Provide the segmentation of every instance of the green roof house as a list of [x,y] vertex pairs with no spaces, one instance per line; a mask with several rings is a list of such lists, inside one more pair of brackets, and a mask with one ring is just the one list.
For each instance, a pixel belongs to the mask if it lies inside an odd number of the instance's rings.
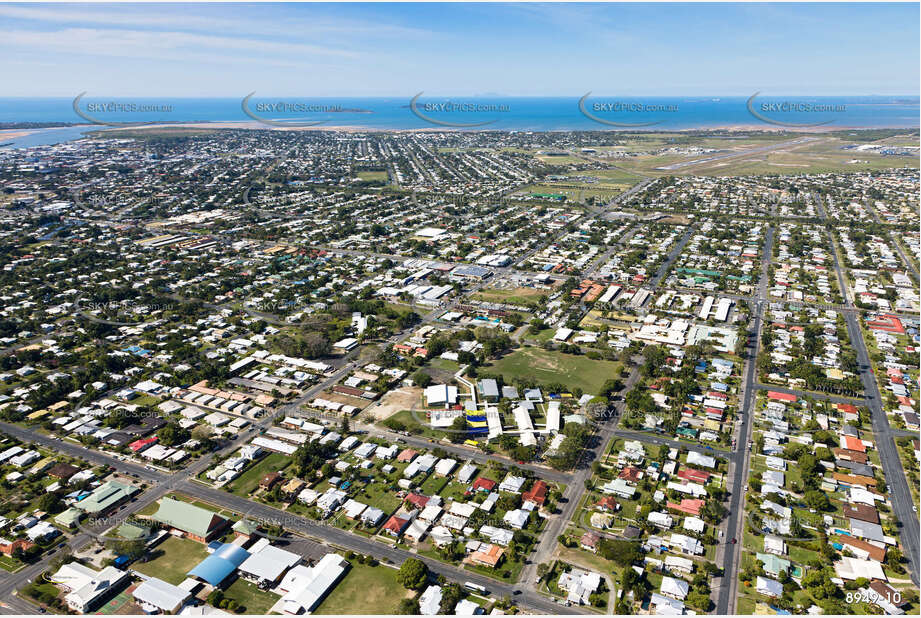
[[150,534],[150,530],[143,526],[131,522],[127,522],[118,527],[116,534],[120,537],[129,540],[146,539]]
[[247,536],[251,536],[259,531],[259,525],[258,523],[244,518],[238,521],[232,526],[232,530],[239,535]]
[[790,573],[791,561],[779,557],[773,554],[763,553],[756,553],[756,559],[764,563],[764,571],[768,574],[775,577],[779,576],[780,572],[783,571]]
[[151,517],[156,521],[162,523],[182,532],[187,536],[206,544],[227,525],[228,521],[213,512],[189,503],[166,497],[160,500],[158,511]]
[[126,500],[139,491],[136,487],[115,481],[109,481],[98,487],[88,496],[74,505],[78,509],[88,514],[98,514],[103,513]]
[[55,522],[60,525],[70,528],[75,527],[83,515],[84,512],[74,507],[72,507],[55,516]]

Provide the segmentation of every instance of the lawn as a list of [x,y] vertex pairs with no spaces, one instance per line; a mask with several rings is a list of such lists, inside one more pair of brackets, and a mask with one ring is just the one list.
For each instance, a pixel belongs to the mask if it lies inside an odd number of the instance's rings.
[[423,494],[431,496],[439,494],[444,487],[448,484],[449,479],[433,473],[420,485],[420,490]]
[[618,377],[623,366],[618,362],[602,360],[592,360],[582,355],[565,354],[561,352],[532,347],[522,347],[487,366],[486,371],[502,374],[508,383],[517,377],[531,378],[543,383],[562,383],[573,389],[581,388],[584,393],[597,394],[606,380]]
[[397,580],[398,570],[379,565],[375,567],[354,563],[348,573],[326,597],[313,613],[323,615],[343,615],[396,614],[400,601],[410,594]]
[[192,540],[170,536],[150,553],[153,559],[143,562],[137,562],[131,567],[142,573],[162,579],[176,586],[186,579],[187,573],[208,556],[205,545]]
[[380,181],[387,182],[389,178],[388,172],[384,171],[360,170],[356,175],[359,180],[366,181]]
[[546,296],[550,293],[546,290],[527,287],[519,287],[506,289],[490,288],[483,289],[472,296],[472,298],[488,302],[512,304],[513,305],[526,305],[530,303],[535,302],[542,296]]
[[225,591],[225,597],[236,600],[241,608],[241,613],[252,615],[263,615],[267,614],[273,605],[278,601],[280,597],[267,591],[261,589],[257,586],[238,577]]
[[13,557],[4,555],[0,555],[0,568],[8,572],[15,572],[23,567],[23,563]]
[[280,453],[271,453],[246,471],[231,483],[228,486],[234,494],[244,497],[246,497],[259,486],[260,481],[265,474],[274,471],[281,471],[290,464],[290,459],[286,456]]
[[391,514],[400,506],[401,500],[396,496],[396,492],[390,489],[392,483],[388,482],[383,482],[379,479],[375,479],[375,481],[368,483],[362,487],[360,491],[354,496],[356,500],[364,502],[370,506],[378,507],[387,514]]
[[446,432],[432,429],[426,420],[426,410],[417,410],[413,411],[407,410],[403,410],[390,416],[387,420],[402,423],[407,431],[419,436],[435,440],[440,440],[448,435]]

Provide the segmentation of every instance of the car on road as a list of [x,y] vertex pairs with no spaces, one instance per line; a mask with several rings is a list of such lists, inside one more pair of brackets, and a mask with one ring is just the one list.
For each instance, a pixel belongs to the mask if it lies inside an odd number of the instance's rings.
[[522,594],[522,592],[519,588],[519,590],[515,590],[513,591],[513,595],[518,595]]

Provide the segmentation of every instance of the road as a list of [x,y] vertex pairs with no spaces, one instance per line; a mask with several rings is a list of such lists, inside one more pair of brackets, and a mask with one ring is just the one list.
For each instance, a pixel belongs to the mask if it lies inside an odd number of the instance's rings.
[[747,481],[751,450],[747,447],[751,436],[757,377],[757,358],[760,342],[764,311],[767,305],[766,300],[774,231],[773,226],[768,226],[761,258],[761,275],[758,285],[754,311],[747,333],[751,344],[745,348],[744,380],[742,384],[741,421],[736,440],[736,447],[729,459],[731,484],[729,494],[728,517],[723,542],[718,548],[718,554],[722,554],[723,559],[720,565],[723,571],[717,586],[711,586],[712,592],[717,593],[716,613],[724,615],[734,613],[736,609],[738,579],[737,572],[740,561],[741,543],[732,544],[730,539],[735,538],[740,541],[743,537],[742,533],[744,505],[744,493],[743,486]]
[[[919,583],[919,527],[918,518],[894,440],[895,434],[889,424],[888,417],[883,409],[881,396],[860,326],[854,313],[844,313],[849,338],[857,356],[858,370],[865,394],[865,403],[870,413],[876,448],[879,455],[889,492],[889,498],[893,513],[901,525],[900,538],[904,549],[903,554],[908,562],[908,570],[915,585]],[[851,305],[853,296],[847,285],[842,266],[838,259],[837,245],[834,245],[833,262],[847,304]]]
[[[295,534],[314,539],[319,543],[374,556],[398,565],[411,556],[422,560],[435,572],[457,581],[472,581],[485,586],[491,594],[499,597],[508,596],[515,602],[540,613],[583,613],[576,608],[567,610],[534,591],[524,591],[519,595],[513,594],[519,587],[514,584],[504,583],[418,555],[412,552],[352,534],[341,529],[292,514],[282,510],[222,491],[192,480],[201,465],[182,473],[163,472],[120,460],[106,454],[88,449],[82,446],[31,432],[18,426],[0,422],[0,429],[19,439],[33,442],[73,457],[81,457],[94,464],[114,466],[123,472],[135,474],[153,486],[138,499],[110,516],[113,525],[170,492],[179,492],[267,524],[277,524]],[[0,581],[0,594],[9,599],[13,590],[20,588],[46,568],[44,560]],[[101,533],[103,529],[92,531],[79,531],[67,544],[76,551],[94,539],[92,532]],[[18,603],[9,609],[24,611],[29,604],[18,598]],[[20,613],[15,610],[2,613]],[[108,524],[100,528],[110,528]]]
[[[561,501],[558,505],[560,512],[551,516],[536,548],[531,554],[531,563],[525,566],[519,579],[519,585],[529,588],[536,594],[537,565],[548,561],[556,548],[558,538],[572,518],[586,490],[586,482],[592,475],[591,463],[607,451],[611,439],[616,433],[615,429],[623,409],[623,403],[615,404],[617,412],[614,418],[607,418],[605,423],[596,425],[599,429],[595,437],[594,445],[598,450],[588,451],[579,464],[563,494],[565,501]],[[627,392],[639,380],[639,368],[635,364],[624,386],[623,392]]]

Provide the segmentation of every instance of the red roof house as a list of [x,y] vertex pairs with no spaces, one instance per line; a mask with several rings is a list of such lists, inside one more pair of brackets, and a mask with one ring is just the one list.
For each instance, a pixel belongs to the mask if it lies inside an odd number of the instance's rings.
[[710,474],[707,472],[691,468],[684,468],[676,474],[679,478],[702,484],[704,484],[708,482]]
[[698,516],[702,507],[704,506],[705,501],[701,499],[682,499],[680,503],[667,502],[667,508],[678,511],[689,515]]
[[404,500],[404,502],[409,502],[414,506],[419,509],[424,509],[430,499],[430,497],[415,493],[409,493]]
[[797,397],[795,394],[776,391],[768,391],[768,398],[772,400],[790,403],[794,403],[797,401]]
[[473,489],[480,491],[491,491],[496,487],[496,482],[490,479],[482,477],[478,477],[473,484]]
[[529,491],[522,493],[522,501],[529,501],[541,506],[545,503],[549,488],[543,480],[537,480]]
[[399,537],[409,522],[409,519],[400,518],[394,515],[389,518],[382,528],[385,531],[395,537]]
[[158,438],[156,436],[149,438],[136,440],[128,445],[132,451],[137,453],[142,451],[157,442]]

